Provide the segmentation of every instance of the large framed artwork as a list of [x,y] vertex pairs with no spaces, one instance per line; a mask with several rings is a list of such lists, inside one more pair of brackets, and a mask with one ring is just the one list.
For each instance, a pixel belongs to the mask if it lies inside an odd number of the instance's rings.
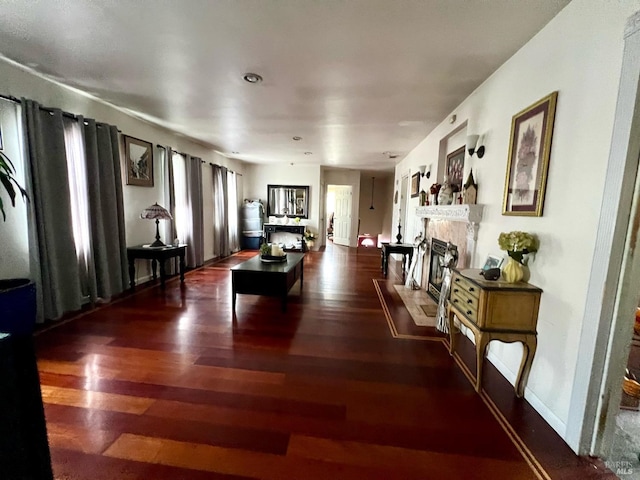
[[463,177],[465,153],[465,145],[447,155],[446,166],[446,171],[451,185],[457,185],[457,191],[462,191]]
[[411,178],[410,193],[411,198],[416,197],[419,195],[420,173],[415,173]]
[[132,137],[124,135],[125,149],[125,155],[127,175],[127,185],[143,186],[148,187],[153,187],[154,183],[153,166],[153,147],[151,143]]
[[503,215],[542,216],[549,164],[555,114],[558,92],[556,91],[538,101],[529,107],[513,116],[512,120],[509,155],[508,160],[503,201]]

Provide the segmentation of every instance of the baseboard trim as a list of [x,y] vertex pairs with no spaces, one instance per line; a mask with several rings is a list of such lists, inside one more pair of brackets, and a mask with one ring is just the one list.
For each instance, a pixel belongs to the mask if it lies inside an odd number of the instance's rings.
[[[559,419],[542,401],[532,390],[527,387],[525,387],[524,397],[531,405],[554,430],[566,443],[566,424]],[[496,355],[488,351],[487,358],[502,375],[504,377],[513,385],[515,385],[517,375],[509,369]]]

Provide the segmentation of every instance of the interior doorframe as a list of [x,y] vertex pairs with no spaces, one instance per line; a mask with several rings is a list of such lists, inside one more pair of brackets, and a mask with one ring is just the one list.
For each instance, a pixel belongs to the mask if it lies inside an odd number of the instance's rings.
[[619,409],[624,371],[621,362],[626,364],[634,319],[633,313],[640,297],[640,292],[633,292],[640,284],[640,260],[636,257],[640,243],[640,185],[638,175],[640,152],[640,11],[627,20],[624,34],[625,43],[613,132],[605,183],[608,193],[603,196],[582,328],[566,433],[566,441],[577,453],[606,457],[609,452],[615,425],[615,416]]

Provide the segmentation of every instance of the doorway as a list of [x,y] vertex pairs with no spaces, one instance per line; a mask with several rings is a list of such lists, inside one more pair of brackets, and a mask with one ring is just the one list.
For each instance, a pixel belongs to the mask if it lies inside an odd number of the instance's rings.
[[328,218],[327,229],[327,237],[336,244],[346,246],[350,246],[351,234],[352,212],[352,192],[353,190],[351,185],[330,185],[327,186],[326,206],[327,220]]
[[607,458],[607,466],[620,475],[628,475],[631,468],[636,475],[640,472],[640,463],[637,458],[639,446],[631,445],[635,454],[627,460],[615,459],[614,447],[619,420],[628,415],[621,413],[622,387],[629,356],[635,313],[640,297],[640,226],[636,220],[640,217],[640,178],[638,171],[640,152],[640,100],[638,80],[640,73],[640,12],[629,19],[627,24],[636,26],[625,32],[625,45],[612,140],[605,181],[610,194],[603,197],[593,262],[590,278],[574,386],[567,432],[568,441],[577,447],[579,453]]

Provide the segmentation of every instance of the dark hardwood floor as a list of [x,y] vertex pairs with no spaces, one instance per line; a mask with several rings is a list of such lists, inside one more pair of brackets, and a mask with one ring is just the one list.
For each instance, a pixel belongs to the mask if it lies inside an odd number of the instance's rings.
[[[291,289],[287,313],[281,312],[279,299],[239,294],[234,319],[231,309],[230,267],[256,254],[247,251],[187,274],[185,285],[170,280],[165,290],[152,286],[36,335],[36,346],[54,472],[57,479],[368,479],[554,479],[615,478],[597,463],[576,457],[527,404],[514,398],[512,387],[487,365],[487,389],[494,397],[497,414],[483,396],[476,394],[462,365],[474,356],[470,342],[462,342],[457,363],[448,353],[444,339],[432,341],[392,337],[373,279],[381,278],[379,251],[350,249],[333,246],[322,252],[310,252],[305,259],[304,287]],[[383,295],[389,312],[405,322],[408,314],[391,286],[400,282],[392,270]]]

